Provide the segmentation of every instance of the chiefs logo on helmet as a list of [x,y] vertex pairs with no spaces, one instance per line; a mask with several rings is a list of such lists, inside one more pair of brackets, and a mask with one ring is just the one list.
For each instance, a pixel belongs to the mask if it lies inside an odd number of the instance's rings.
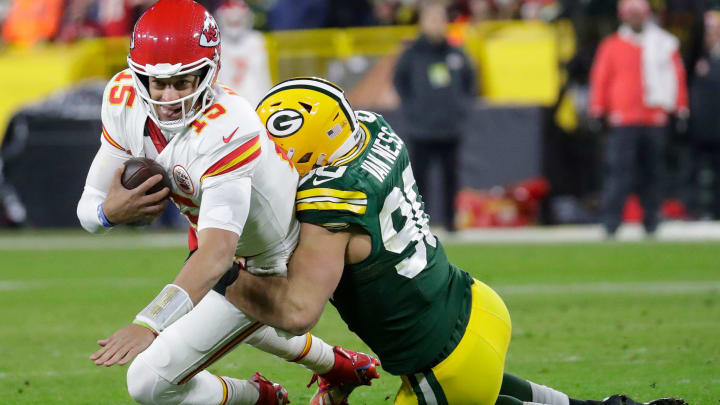
[[199,44],[204,47],[214,47],[218,45],[220,41],[220,33],[217,25],[213,17],[208,13],[206,13],[203,28],[202,35],[201,33]]

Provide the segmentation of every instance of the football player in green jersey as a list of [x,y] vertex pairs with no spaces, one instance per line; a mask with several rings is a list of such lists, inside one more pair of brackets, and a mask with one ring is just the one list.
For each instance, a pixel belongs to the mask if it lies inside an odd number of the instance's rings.
[[[511,321],[505,304],[493,290],[449,262],[441,244],[431,232],[415,182],[405,144],[381,116],[370,112],[352,110],[341,89],[329,82],[314,78],[298,78],[283,82],[272,88],[258,106],[257,111],[270,134],[295,165],[301,177],[296,198],[296,214],[301,223],[300,242],[290,261],[288,278],[257,278],[244,271],[227,292],[228,299],[251,316],[270,325],[298,334],[308,331],[316,324],[328,299],[335,306],[346,323],[379,357],[385,370],[402,378],[402,384],[395,399],[395,405],[426,404],[522,405],[527,404],[576,405],[604,404],[623,405],[637,403],[619,394],[602,401],[577,401],[558,391],[502,372],[511,333]],[[343,404],[354,386],[333,386],[321,376],[320,388],[310,404]],[[665,399],[653,401],[653,405],[681,405],[683,400]]]

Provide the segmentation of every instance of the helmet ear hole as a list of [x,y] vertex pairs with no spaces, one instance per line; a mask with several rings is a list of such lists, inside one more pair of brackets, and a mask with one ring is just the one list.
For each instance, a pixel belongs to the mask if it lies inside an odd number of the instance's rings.
[[303,102],[299,102],[300,105],[309,113],[311,113],[312,109],[312,105]]
[[149,76],[145,75],[138,74],[137,76],[140,81],[145,88],[146,89],[149,91]]
[[308,152],[300,158],[297,162],[298,164],[305,163],[309,162],[312,156],[312,152]]

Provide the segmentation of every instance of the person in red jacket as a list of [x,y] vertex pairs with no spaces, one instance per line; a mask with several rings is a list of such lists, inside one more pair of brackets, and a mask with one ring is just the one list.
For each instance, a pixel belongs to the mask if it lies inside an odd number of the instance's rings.
[[[679,52],[679,43],[676,37],[657,26],[651,19],[651,11],[647,0],[620,0],[618,7],[619,16],[622,23],[617,32],[604,40],[597,51],[591,73],[590,116],[596,120],[605,119],[611,128],[605,147],[605,162],[606,166],[603,196],[603,223],[609,237],[613,237],[620,224],[623,205],[636,183],[644,211],[643,225],[648,235],[652,235],[658,226],[664,151],[666,131],[670,113],[685,121],[688,117],[688,98],[685,72]],[[637,184],[634,176],[636,166],[638,170]]]

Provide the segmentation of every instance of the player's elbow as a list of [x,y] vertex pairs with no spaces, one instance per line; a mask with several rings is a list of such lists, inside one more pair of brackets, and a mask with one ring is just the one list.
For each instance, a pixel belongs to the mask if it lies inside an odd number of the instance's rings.
[[302,303],[294,303],[290,309],[285,312],[286,315],[283,329],[296,335],[301,335],[310,331],[317,323],[322,313],[322,309],[319,311],[315,310],[309,305]]
[[214,228],[210,228],[199,231],[199,247],[197,255],[207,258],[209,263],[214,263],[221,273],[220,274],[224,273],[233,263],[238,239],[238,235],[233,232]]
[[308,316],[304,316],[301,314],[295,314],[290,316],[286,320],[285,325],[281,329],[285,330],[290,333],[299,336],[307,333],[314,327],[318,320]]

